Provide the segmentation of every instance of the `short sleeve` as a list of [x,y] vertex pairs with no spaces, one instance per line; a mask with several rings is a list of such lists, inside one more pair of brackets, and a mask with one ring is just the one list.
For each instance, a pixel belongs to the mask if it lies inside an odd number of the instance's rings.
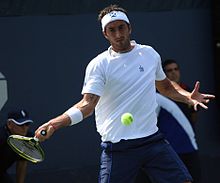
[[101,62],[99,62],[95,59],[89,63],[89,64],[86,69],[84,81],[82,92],[82,94],[89,93],[95,94],[96,95],[101,96],[104,90],[105,80],[104,68]]
[[158,60],[157,64],[156,75],[156,80],[159,81],[163,80],[167,77],[166,76],[163,70],[161,62],[161,58],[159,54],[156,55],[158,55],[158,59],[156,60]]

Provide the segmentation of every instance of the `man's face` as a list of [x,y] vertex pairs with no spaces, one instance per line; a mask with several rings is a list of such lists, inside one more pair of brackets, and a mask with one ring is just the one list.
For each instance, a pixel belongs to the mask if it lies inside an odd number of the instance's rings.
[[166,65],[164,69],[166,76],[172,81],[174,81],[178,83],[180,82],[180,73],[178,65],[176,63],[172,63],[167,65]]
[[114,51],[119,52],[128,51],[130,48],[131,47],[130,42],[130,37],[131,31],[130,24],[128,27],[128,25],[125,21],[119,20],[111,22],[110,23],[106,25],[105,30],[103,33],[105,37],[110,43],[111,44]]
[[19,135],[26,136],[29,128],[29,124],[19,125],[16,124],[12,121],[8,121],[7,124],[8,127],[11,133],[11,134],[15,135]]

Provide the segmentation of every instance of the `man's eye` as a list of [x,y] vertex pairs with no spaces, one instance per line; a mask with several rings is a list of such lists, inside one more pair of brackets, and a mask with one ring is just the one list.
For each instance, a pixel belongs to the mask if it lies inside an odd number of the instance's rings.
[[125,27],[125,25],[121,25],[117,28],[120,30],[123,30]]
[[119,30],[122,30],[124,27],[123,26],[119,26]]

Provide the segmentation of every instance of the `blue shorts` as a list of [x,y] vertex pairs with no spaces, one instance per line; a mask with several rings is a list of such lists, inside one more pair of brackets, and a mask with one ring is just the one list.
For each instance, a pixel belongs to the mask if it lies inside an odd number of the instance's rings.
[[160,183],[182,183],[186,181],[192,181],[192,178],[189,173],[187,169],[183,163],[178,156],[171,147],[167,140],[166,141],[161,133],[158,132],[150,136],[143,138],[128,140],[122,140],[118,143],[104,142],[101,143],[102,150],[99,180],[99,183],[134,183],[136,177],[138,173],[143,168],[147,173],[155,182]]

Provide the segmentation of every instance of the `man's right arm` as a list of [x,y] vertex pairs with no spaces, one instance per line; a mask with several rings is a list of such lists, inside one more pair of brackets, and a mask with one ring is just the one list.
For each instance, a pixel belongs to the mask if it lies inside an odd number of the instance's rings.
[[[64,113],[50,120],[46,123],[39,127],[35,132],[35,136],[41,141],[43,141],[49,138],[57,129],[68,126],[71,124],[71,117],[64,112]],[[86,93],[83,97],[81,101],[74,105],[73,107],[77,109],[82,113],[83,117],[83,119],[86,118],[92,114],[98,102],[100,97],[94,94]],[[39,133],[43,130],[44,130],[47,132],[46,136],[43,136]]]

